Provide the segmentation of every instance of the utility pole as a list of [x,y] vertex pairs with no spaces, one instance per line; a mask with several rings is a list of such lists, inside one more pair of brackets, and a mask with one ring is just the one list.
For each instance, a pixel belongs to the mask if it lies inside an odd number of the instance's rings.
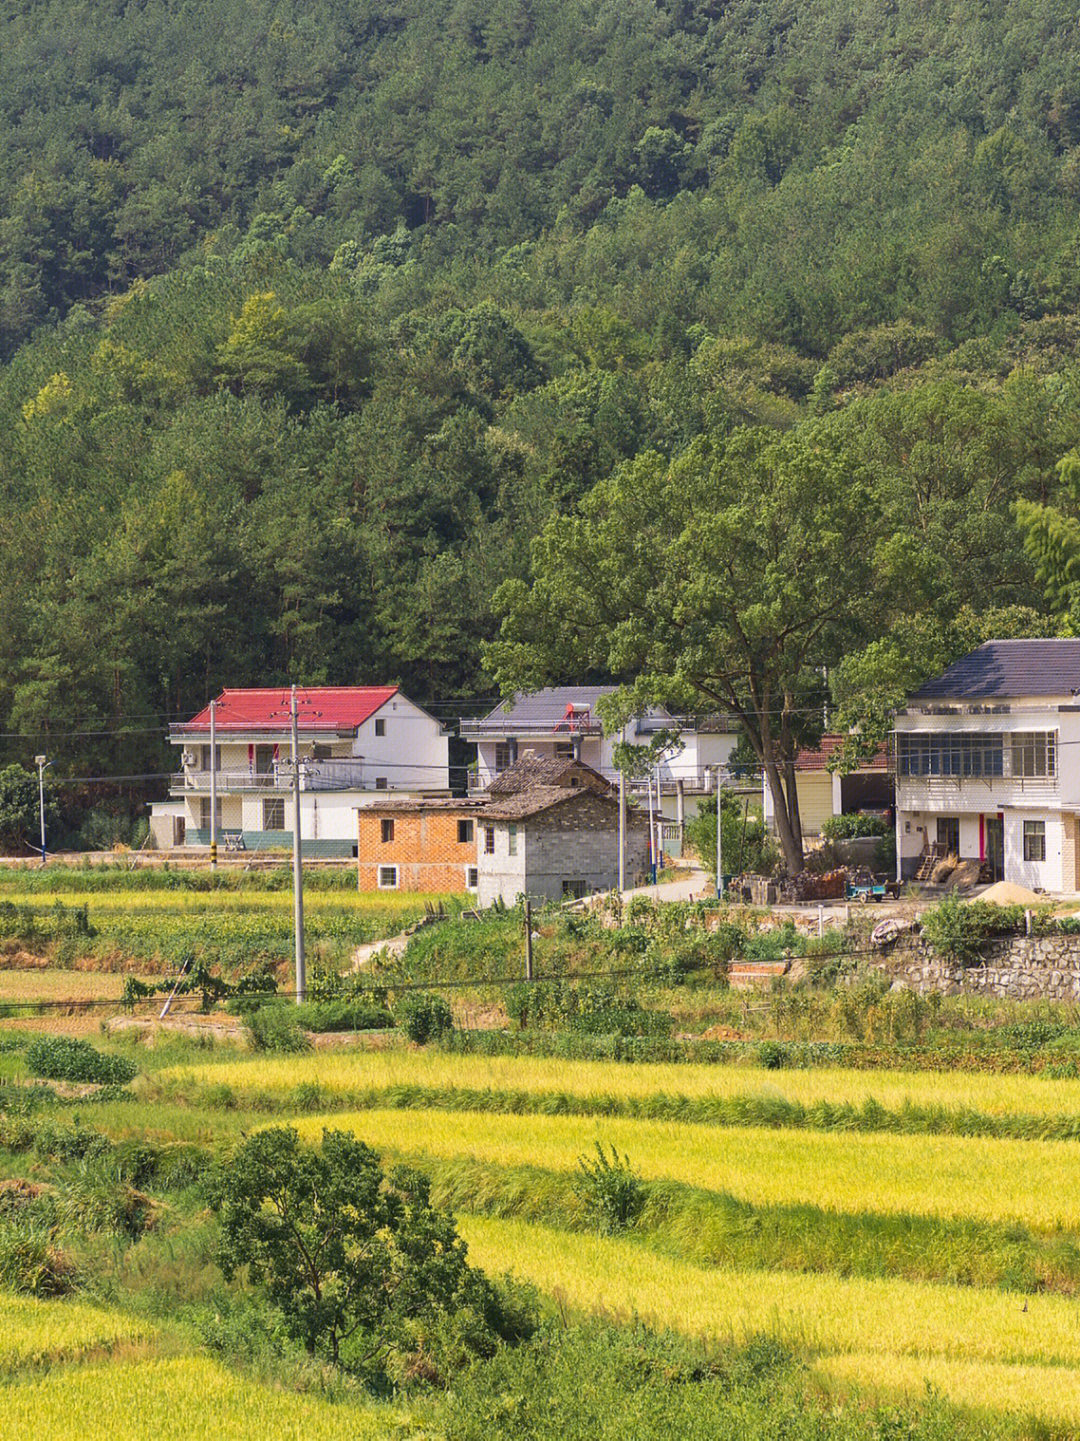
[[715,768],[716,782],[716,812],[717,816],[716,837],[716,893],[718,901],[723,899],[722,866],[722,790],[721,783],[722,767],[718,764]]
[[[626,887],[625,867],[626,857],[626,791],[625,772],[620,765],[618,776],[618,885],[621,904],[622,894]],[[625,747],[625,724],[622,729],[622,742]]]
[[46,831],[44,789],[44,771],[51,763],[46,756],[38,754],[35,758],[35,762],[38,768],[39,778],[39,808],[40,830],[40,846],[41,862],[43,866],[47,863],[46,848]]
[[293,819],[293,867],[296,998],[299,1005],[306,1001],[306,968],[304,942],[301,829],[301,800],[299,766],[298,719],[296,684],[291,687],[290,706],[292,755]]
[[646,777],[649,823],[649,844],[651,879],[655,885],[657,875],[657,860],[655,848],[655,839],[652,782],[651,772],[647,770]]
[[216,701],[212,699],[209,706],[210,712],[210,868],[212,873],[217,872],[218,816],[217,785]]
[[525,947],[525,981],[533,981],[533,952],[531,900],[525,896],[524,903]]

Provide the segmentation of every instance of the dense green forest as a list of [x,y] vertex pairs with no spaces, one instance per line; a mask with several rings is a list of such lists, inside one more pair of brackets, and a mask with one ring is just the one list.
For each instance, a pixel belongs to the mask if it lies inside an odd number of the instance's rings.
[[[482,655],[509,603],[500,584],[529,577],[531,541],[611,479],[684,464],[769,466],[772,440],[786,436],[785,464],[827,452],[835,473],[856,475],[865,493],[865,560],[894,579],[783,682],[798,699],[826,663],[845,714],[881,714],[899,686],[980,636],[1070,626],[1080,379],[1080,22],[1065,1],[719,0],[706,4],[529,0],[336,0],[101,4],[7,3],[0,87],[0,751],[22,761],[48,740],[68,774],[153,772],[164,761],[160,727],[226,683],[400,680],[417,699],[456,711],[510,673]],[[631,676],[637,660],[581,651],[579,666]]]

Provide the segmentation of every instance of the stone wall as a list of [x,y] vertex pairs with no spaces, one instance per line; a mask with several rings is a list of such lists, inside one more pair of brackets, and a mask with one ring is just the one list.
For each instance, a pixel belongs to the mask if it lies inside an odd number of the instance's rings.
[[936,992],[949,995],[964,993],[1015,999],[1075,1000],[1080,997],[1080,936],[1048,936],[1003,938],[986,945],[983,964],[964,967],[937,956],[926,941],[918,940],[899,945],[884,954],[877,965],[899,984],[924,994]]

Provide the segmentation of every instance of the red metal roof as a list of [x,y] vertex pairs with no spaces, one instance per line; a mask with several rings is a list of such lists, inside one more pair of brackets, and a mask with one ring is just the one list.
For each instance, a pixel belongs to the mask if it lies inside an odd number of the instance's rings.
[[[802,749],[796,755],[796,770],[801,772],[810,771],[822,771],[828,769],[828,762],[840,748],[846,738],[841,734],[832,733],[823,735],[819,748],[814,750]],[[856,772],[875,771],[889,771],[888,747],[883,742],[872,758],[860,761]]]
[[[399,692],[397,686],[377,687],[297,687],[299,728],[303,731],[354,731]],[[218,732],[288,730],[290,726],[290,687],[285,686],[272,688],[226,689],[216,699],[216,726]],[[210,727],[210,711],[208,706],[176,730],[208,732]]]

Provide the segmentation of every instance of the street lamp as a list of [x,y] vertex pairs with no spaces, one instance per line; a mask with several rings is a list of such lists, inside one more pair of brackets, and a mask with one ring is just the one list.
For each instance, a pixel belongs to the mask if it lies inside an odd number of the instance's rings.
[[42,866],[46,865],[46,830],[44,792],[44,771],[52,762],[44,755],[35,755],[35,762],[38,768],[39,780],[40,845]]

